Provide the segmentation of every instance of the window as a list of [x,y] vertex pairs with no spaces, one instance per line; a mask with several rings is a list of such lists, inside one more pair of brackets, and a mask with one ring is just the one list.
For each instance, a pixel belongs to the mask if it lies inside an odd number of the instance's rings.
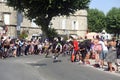
[[2,21],[2,13],[0,13],[0,21]]
[[10,23],[10,14],[4,14],[4,21],[5,25],[9,25]]
[[65,29],[66,25],[66,20],[64,18],[62,21],[62,29]]
[[78,25],[79,27],[78,21],[72,21],[72,30],[78,30]]

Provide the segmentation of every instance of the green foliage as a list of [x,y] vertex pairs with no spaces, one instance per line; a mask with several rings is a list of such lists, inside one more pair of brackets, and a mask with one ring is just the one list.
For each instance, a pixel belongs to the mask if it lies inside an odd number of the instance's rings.
[[24,39],[28,37],[27,31],[23,30],[19,36],[20,39]]
[[53,40],[53,38],[58,36],[58,35],[55,29],[53,28],[49,28],[49,29],[47,33],[49,37],[50,40]]
[[105,16],[103,12],[98,10],[99,9],[89,9],[88,12],[88,27],[89,31],[96,32],[100,32],[104,29],[106,29],[106,25]]
[[107,28],[108,30],[107,31],[111,33],[115,33],[116,35],[116,33],[120,34],[120,8],[116,8],[114,7],[108,12],[106,18],[107,16],[106,22],[107,20]]
[[[48,26],[53,16],[54,17],[60,15],[68,15],[69,17],[70,13],[74,13],[76,11],[81,9],[85,9],[88,8],[88,7],[90,0],[7,0],[7,4],[12,7],[14,7],[15,10],[18,10],[24,12],[25,16],[27,16],[29,20],[30,20],[34,19],[36,24],[40,26],[41,26],[42,31],[49,37],[51,36],[47,33],[50,32],[51,32]],[[52,30],[54,31],[56,30]],[[55,33],[57,32],[53,32]]]
[[116,8],[114,7],[107,13],[106,17],[103,13],[104,12],[99,11],[96,9],[89,9],[88,12],[88,29],[91,31],[98,32],[102,32],[100,31],[104,29],[109,33],[111,33],[116,35],[116,37],[118,37],[120,33],[120,8]]

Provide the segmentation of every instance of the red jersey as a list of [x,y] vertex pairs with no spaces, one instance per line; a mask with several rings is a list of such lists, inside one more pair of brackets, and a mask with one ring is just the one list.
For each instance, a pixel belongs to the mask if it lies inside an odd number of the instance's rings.
[[75,51],[77,51],[79,49],[78,42],[77,40],[73,40],[73,46]]

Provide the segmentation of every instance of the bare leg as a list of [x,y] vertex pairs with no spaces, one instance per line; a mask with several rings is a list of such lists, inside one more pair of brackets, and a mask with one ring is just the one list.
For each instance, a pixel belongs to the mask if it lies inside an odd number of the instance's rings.
[[113,71],[112,68],[112,63],[110,62],[108,63],[109,71],[112,72]]

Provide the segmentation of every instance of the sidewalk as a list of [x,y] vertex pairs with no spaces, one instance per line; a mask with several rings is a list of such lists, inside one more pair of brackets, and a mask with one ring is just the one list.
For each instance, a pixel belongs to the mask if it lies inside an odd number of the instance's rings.
[[[118,67],[118,71],[116,71],[111,72],[107,71],[107,66],[108,68],[107,63],[108,62],[105,62],[105,66],[102,68],[97,68],[93,66],[95,64],[95,60],[93,59],[89,59],[90,62],[90,66],[88,63],[88,66],[92,67],[98,70],[107,72],[111,73],[115,73],[119,75],[120,75],[120,59],[117,59],[117,62],[119,62]],[[115,69],[116,70],[117,68],[114,62],[113,65],[113,66]]]

